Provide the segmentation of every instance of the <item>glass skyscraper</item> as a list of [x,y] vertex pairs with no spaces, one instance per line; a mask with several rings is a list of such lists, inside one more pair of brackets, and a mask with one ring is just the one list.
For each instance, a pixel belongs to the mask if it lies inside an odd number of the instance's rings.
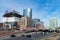
[[26,17],[32,18],[32,9],[28,8],[29,9],[24,9],[23,12],[23,16],[28,16]]

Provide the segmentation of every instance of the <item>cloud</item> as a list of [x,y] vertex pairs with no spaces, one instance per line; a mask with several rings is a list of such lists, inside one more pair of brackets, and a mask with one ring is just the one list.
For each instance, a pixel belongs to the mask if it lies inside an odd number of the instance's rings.
[[15,10],[19,12],[19,14],[23,14],[23,9],[28,8],[32,8],[33,10],[36,6],[33,2],[26,0],[27,1],[23,0],[16,0],[18,1],[14,0],[0,0],[0,16],[1,14],[0,18],[1,16],[0,20],[1,18],[0,23],[2,19],[2,16],[6,10],[10,11]]
[[[14,10],[15,9],[16,11],[20,12],[20,14],[23,14],[23,9],[25,9],[25,8],[32,8],[33,11],[32,11],[33,13],[32,14],[33,14],[33,18],[38,18],[41,19],[41,21],[44,21],[44,25],[46,25],[46,26],[49,25],[49,19],[50,19],[50,17],[58,17],[59,20],[60,20],[60,14],[59,13],[60,13],[60,0],[0,0],[0,12],[1,14],[0,14],[1,16],[0,16],[1,18],[0,19],[2,19],[2,16],[4,14],[5,10]],[[0,21],[1,22],[1,20]],[[60,22],[60,21],[59,21]],[[47,23],[48,23],[48,24]],[[59,23],[60,24],[60,23]],[[47,24],[47,25],[46,25]]]

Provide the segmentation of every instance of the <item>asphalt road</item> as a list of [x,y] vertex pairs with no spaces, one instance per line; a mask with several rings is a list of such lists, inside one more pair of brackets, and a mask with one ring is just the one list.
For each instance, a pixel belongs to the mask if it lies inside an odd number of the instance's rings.
[[4,40],[39,40],[45,37],[52,35],[54,33],[48,33],[48,35],[45,31],[45,33],[40,32],[40,33],[28,34],[24,33],[27,35],[31,35],[31,37],[25,37],[27,36],[23,37],[22,36],[18,37],[15,37],[7,39],[1,39]]

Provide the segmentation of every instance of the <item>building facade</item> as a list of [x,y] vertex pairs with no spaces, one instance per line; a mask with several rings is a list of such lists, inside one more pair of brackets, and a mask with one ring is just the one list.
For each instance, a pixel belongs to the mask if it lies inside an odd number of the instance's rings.
[[24,9],[23,12],[23,16],[28,16],[26,17],[32,18],[32,9],[28,8],[29,9]]
[[20,19],[22,16],[23,15],[19,15],[16,11],[11,11],[13,12],[6,12],[3,16],[3,20],[4,28],[9,29],[13,28],[17,28],[17,23]]
[[39,29],[44,28],[44,23],[41,21],[37,23],[37,26]]
[[25,16],[26,17],[22,17],[18,23],[18,27],[19,26],[21,30],[29,28],[33,27],[32,26],[32,19]]
[[40,19],[36,18],[34,19],[33,20],[33,27],[36,27],[38,23],[39,21],[40,23]]
[[0,23],[0,28],[3,28],[3,23]]

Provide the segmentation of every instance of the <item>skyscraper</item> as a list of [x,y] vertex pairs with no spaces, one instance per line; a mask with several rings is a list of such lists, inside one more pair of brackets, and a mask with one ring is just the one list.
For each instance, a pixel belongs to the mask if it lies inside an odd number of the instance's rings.
[[58,28],[57,18],[51,18],[50,21],[50,29],[54,29]]
[[29,9],[24,9],[23,12],[23,16],[28,16],[26,17],[32,18],[32,9],[28,8]]

